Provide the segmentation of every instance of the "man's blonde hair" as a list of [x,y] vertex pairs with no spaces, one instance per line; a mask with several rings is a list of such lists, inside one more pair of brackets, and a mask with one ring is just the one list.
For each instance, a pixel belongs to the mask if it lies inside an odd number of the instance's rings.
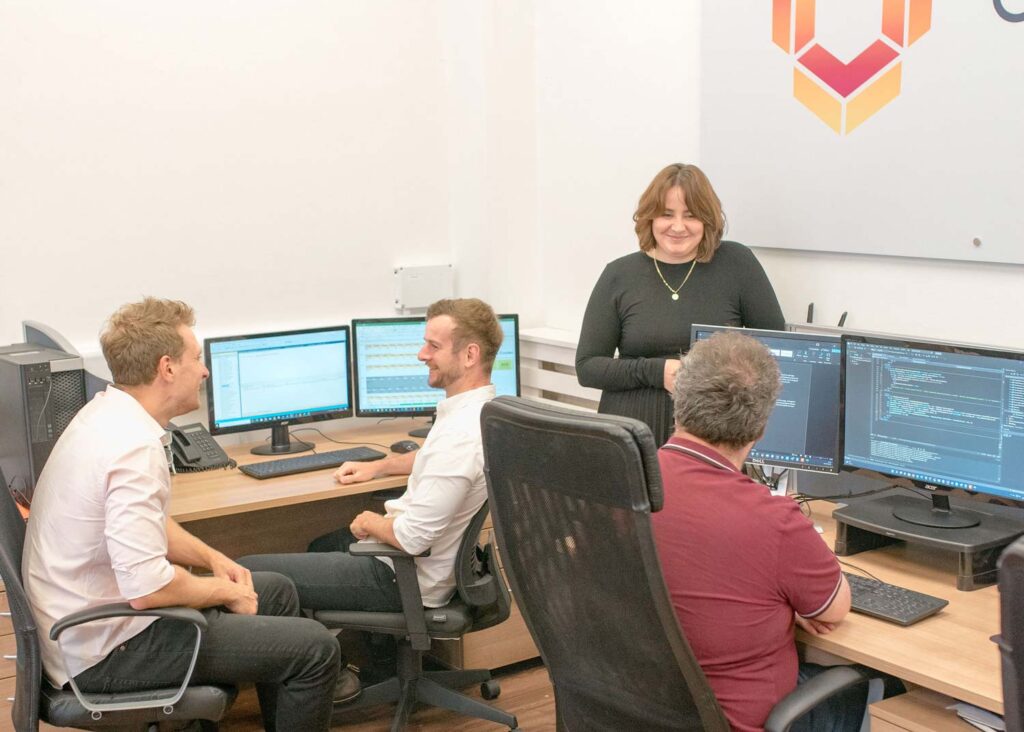
[[453,336],[455,350],[460,350],[470,343],[476,343],[480,348],[481,360],[485,373],[489,375],[497,353],[503,340],[504,333],[491,306],[476,298],[464,298],[462,299],[445,299],[437,301],[429,306],[426,315],[427,320],[444,315],[450,316],[454,323]]
[[192,327],[195,321],[193,308],[181,301],[147,297],[142,301],[124,305],[110,317],[100,337],[101,347],[115,384],[127,386],[138,386],[152,383],[157,374],[157,368],[161,358],[166,355],[177,361],[182,357],[186,345],[178,329],[182,326]]

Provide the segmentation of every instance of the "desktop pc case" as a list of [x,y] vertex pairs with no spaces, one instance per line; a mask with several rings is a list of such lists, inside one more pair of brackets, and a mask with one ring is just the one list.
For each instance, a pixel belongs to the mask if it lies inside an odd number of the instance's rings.
[[12,491],[19,492],[29,499],[41,471],[57,440],[86,401],[86,376],[82,358],[78,355],[33,344],[22,344],[0,347],[0,465]]

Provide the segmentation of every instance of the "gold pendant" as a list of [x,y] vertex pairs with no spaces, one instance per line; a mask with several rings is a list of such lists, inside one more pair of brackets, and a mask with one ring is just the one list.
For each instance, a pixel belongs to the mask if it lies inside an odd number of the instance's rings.
[[674,301],[676,301],[680,298],[679,297],[678,293],[672,293],[672,296],[671,296]]

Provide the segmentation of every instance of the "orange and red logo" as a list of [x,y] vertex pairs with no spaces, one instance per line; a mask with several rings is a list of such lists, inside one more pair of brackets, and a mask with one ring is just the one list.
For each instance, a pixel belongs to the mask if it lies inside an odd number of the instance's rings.
[[882,0],[883,6],[881,33],[860,54],[845,64],[815,40],[815,0],[773,0],[772,27],[772,41],[794,59],[793,93],[796,98],[838,134],[848,134],[900,94],[902,57],[905,49],[922,37],[930,29],[932,0]]

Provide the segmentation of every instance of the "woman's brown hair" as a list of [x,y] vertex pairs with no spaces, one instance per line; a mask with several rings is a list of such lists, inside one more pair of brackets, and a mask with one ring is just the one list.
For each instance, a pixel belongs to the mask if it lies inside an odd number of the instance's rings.
[[725,215],[718,197],[705,174],[695,165],[677,163],[668,166],[658,173],[641,196],[633,217],[640,248],[644,252],[650,252],[656,245],[652,229],[652,221],[664,212],[666,194],[674,187],[681,187],[687,208],[704,226],[703,238],[698,246],[696,259],[703,264],[711,260],[721,241],[726,222]]

